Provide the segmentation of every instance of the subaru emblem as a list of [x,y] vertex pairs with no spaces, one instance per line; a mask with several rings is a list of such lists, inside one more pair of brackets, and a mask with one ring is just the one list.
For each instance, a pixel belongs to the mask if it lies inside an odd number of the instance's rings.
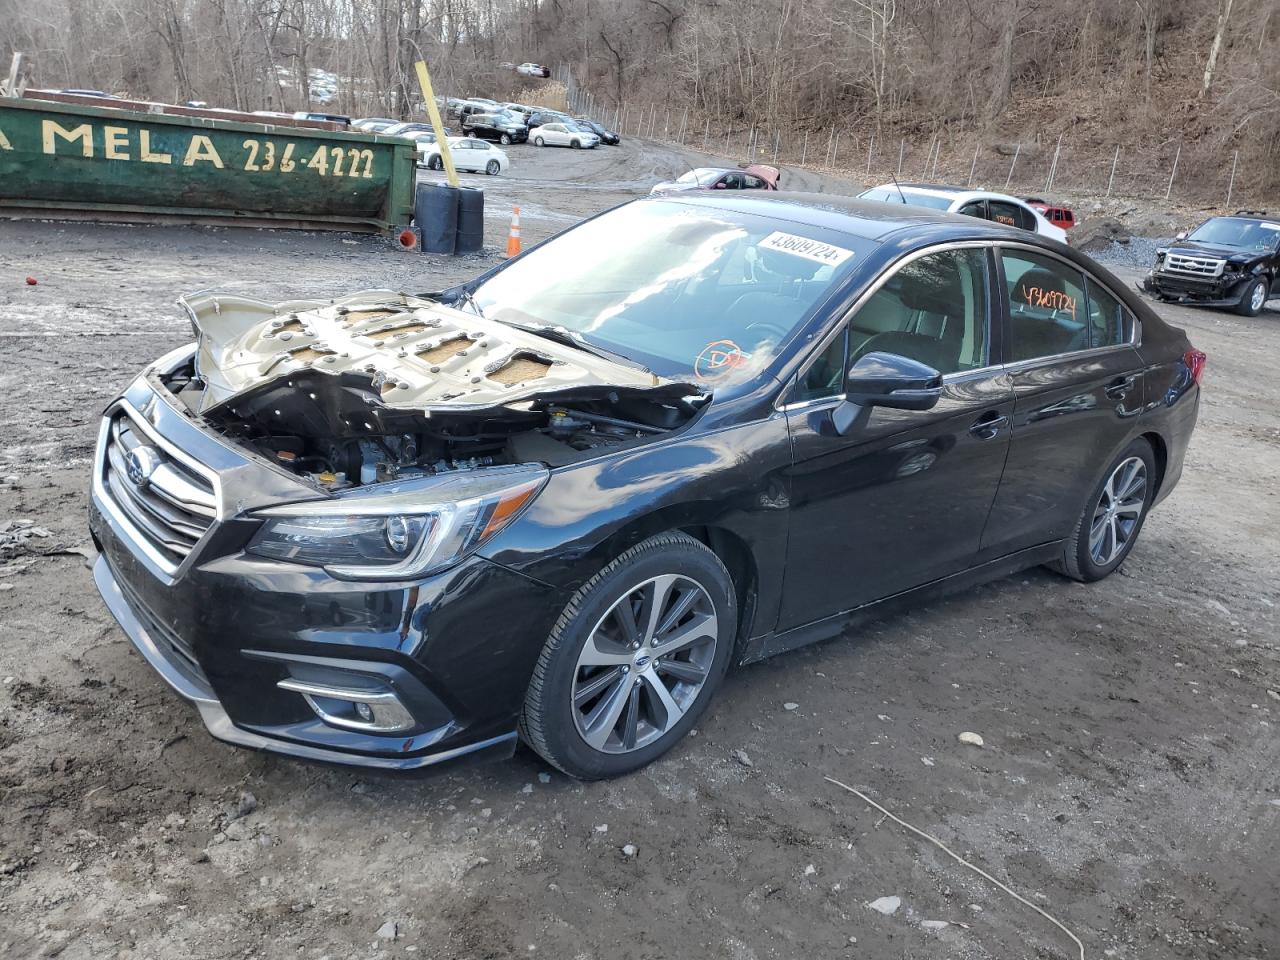
[[152,476],[161,463],[161,457],[157,448],[147,445],[143,445],[135,448],[129,452],[125,460],[127,478],[136,487],[143,488],[148,484]]

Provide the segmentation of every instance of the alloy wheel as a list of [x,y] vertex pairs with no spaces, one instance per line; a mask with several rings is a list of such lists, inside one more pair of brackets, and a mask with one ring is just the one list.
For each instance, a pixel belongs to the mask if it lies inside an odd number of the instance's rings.
[[693,704],[708,679],[715,656],[719,623],[710,595],[702,585],[688,577],[668,573],[643,582],[619,598],[596,624],[578,657],[571,690],[573,716],[579,736],[593,749],[607,753],[628,753],[654,742],[670,730]]
[[1090,528],[1089,541],[1090,557],[1100,567],[1106,567],[1124,552],[1134,535],[1146,504],[1147,482],[1146,465],[1140,457],[1129,457],[1116,466],[1106,482],[1094,510]]
[[1255,284],[1252,292],[1250,306],[1252,311],[1256,313],[1261,311],[1267,298],[1267,284],[1260,282]]

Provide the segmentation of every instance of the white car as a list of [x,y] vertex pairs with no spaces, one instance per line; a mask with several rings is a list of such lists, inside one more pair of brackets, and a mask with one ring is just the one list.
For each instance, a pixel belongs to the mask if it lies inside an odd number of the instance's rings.
[[973,216],[1024,229],[1067,243],[1067,232],[1048,221],[1041,213],[1017,198],[993,192],[915,183],[887,183],[861,193],[858,198],[892,203],[901,203]]
[[[455,168],[459,170],[496,175],[510,167],[510,161],[506,153],[496,146],[480,139],[467,137],[449,138],[450,152]],[[420,140],[418,145],[419,165],[434,170],[443,169],[443,162],[438,144]]]
[[535,146],[568,146],[574,148],[595,148],[601,139],[595,134],[584,130],[572,123],[556,122],[544,124],[535,128],[531,137]]
[[526,61],[515,68],[517,73],[524,76],[545,78],[550,76],[550,71],[544,66]]

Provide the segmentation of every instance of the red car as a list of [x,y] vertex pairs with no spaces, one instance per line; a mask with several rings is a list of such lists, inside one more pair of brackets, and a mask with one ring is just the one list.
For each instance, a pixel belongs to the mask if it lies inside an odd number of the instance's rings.
[[751,189],[778,190],[781,173],[777,168],[762,164],[754,164],[739,168],[697,168],[689,171],[675,180],[658,183],[651,190],[651,194],[661,194],[691,190]]
[[1025,202],[1031,207],[1038,210],[1052,224],[1064,230],[1069,230],[1077,223],[1072,209],[1061,206],[1053,206],[1043,199],[1034,197],[1028,197]]

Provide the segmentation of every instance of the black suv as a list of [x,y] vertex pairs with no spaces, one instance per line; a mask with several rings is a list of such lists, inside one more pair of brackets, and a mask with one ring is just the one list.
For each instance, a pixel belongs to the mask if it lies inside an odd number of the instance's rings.
[[1179,233],[1172,244],[1157,249],[1155,263],[1141,285],[1142,289],[1158,299],[1192,303],[1201,306],[1230,307],[1243,316],[1258,316],[1269,298],[1280,296],[1280,218],[1268,220],[1265,211],[1242,210],[1231,216],[1213,217],[1189,233]]
[[548,123],[555,123],[572,122],[571,118],[566,114],[557,111],[545,110],[536,110],[528,115],[526,122],[529,130]]
[[590,132],[594,133],[599,137],[602,144],[611,145],[618,145],[620,142],[620,137],[618,133],[610,130],[603,125],[595,121],[584,118],[575,118],[574,123]]
[[464,134],[488,140],[495,140],[505,145],[515,142],[524,142],[528,140],[528,128],[512,115],[500,113],[477,113],[464,116],[462,120],[462,129]]

